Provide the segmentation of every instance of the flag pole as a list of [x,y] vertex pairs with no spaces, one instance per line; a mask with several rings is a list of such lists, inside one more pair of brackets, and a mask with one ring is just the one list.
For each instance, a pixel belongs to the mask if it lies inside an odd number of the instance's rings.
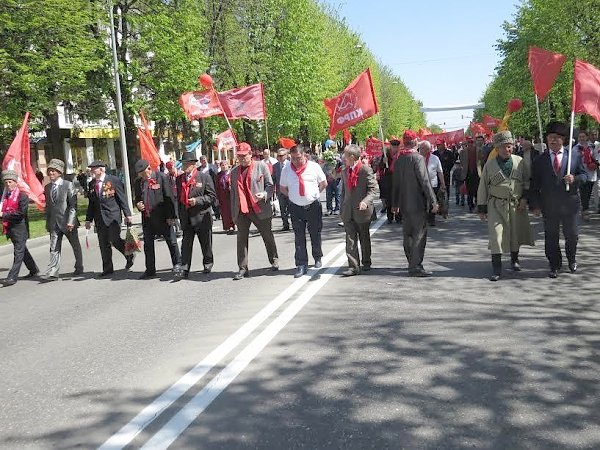
[[[571,115],[570,131],[570,135],[567,147],[568,155],[567,170],[566,174],[569,175],[571,171],[571,163],[572,143],[574,134],[574,130],[575,112],[573,108]],[[570,191],[570,185],[566,183],[566,191]]]
[[270,152],[269,136],[268,127],[268,122],[265,114],[265,130],[266,134],[267,148]]
[[383,130],[382,125],[381,112],[378,113],[379,125],[379,129],[380,139],[382,143],[382,152],[384,156],[384,161],[387,169],[388,167],[389,169],[387,150],[386,152]]
[[539,105],[539,101],[537,93],[535,95],[536,108],[538,123],[539,128],[540,146],[543,150],[543,133],[541,117],[540,109]]

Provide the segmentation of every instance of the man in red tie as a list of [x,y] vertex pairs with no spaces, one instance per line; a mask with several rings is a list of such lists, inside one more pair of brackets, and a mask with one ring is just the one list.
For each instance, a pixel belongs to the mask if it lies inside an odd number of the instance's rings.
[[[576,150],[570,150],[567,144],[569,133],[569,129],[566,124],[559,122],[552,122],[547,126],[546,137],[549,151],[539,156],[534,162],[532,169],[532,178],[530,188],[530,205],[535,215],[542,214],[544,223],[545,243],[545,252],[550,267],[549,278],[556,278],[562,266],[562,256],[559,244],[559,234],[561,224],[565,240],[565,251],[570,272],[574,274],[577,270],[576,254],[578,238],[577,217],[580,207],[579,186],[587,181],[587,176],[581,158]],[[571,171],[567,171],[569,152],[571,153]]]
[[263,161],[253,161],[252,156],[252,151],[249,144],[242,142],[238,147],[236,154],[239,164],[231,170],[231,201],[232,217],[238,229],[237,238],[237,257],[239,272],[234,276],[233,280],[239,280],[249,276],[248,265],[248,245],[250,224],[254,224],[263,239],[271,266],[271,270],[275,271],[279,270],[277,249],[271,226],[272,214],[272,208],[269,200],[272,196],[274,187],[271,175],[267,166]]
[[290,149],[291,163],[282,169],[280,185],[282,193],[290,199],[289,208],[293,230],[295,235],[295,261],[297,268],[296,279],[307,273],[308,255],[306,245],[306,232],[307,226],[310,236],[313,256],[315,263],[315,268],[321,268],[322,249],[321,242],[322,218],[322,209],[320,201],[320,194],[327,186],[327,178],[318,163],[308,160],[303,146],[297,145]]

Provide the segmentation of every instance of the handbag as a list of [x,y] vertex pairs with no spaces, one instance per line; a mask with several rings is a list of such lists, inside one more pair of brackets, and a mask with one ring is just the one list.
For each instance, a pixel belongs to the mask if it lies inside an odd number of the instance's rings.
[[136,252],[141,252],[142,248],[142,243],[136,231],[132,228],[130,224],[128,224],[125,239],[125,243],[124,254],[127,256],[134,254]]

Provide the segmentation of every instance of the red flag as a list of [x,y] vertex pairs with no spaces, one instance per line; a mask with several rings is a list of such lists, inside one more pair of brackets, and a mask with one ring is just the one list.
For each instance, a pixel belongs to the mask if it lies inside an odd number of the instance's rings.
[[577,113],[584,113],[593,117],[596,121],[600,123],[600,69],[590,64],[576,59],[575,65],[573,91],[572,110]]
[[378,107],[371,78],[370,69],[366,69],[341,93],[337,96],[323,101],[331,120],[329,134],[332,138],[338,131],[356,124],[372,116],[378,112]]
[[289,138],[281,137],[280,139],[279,137],[279,142],[282,147],[286,149],[291,149],[294,145],[295,147],[296,143],[293,139]]
[[351,140],[351,134],[348,129],[344,129],[343,132],[343,139],[344,145],[346,145],[350,144]]
[[262,83],[252,85],[217,93],[223,110],[229,119],[239,119],[244,118],[252,120],[266,120],[266,109],[264,99],[264,88]]
[[373,156],[379,156],[382,154],[383,150],[383,145],[382,141],[376,138],[372,137],[371,137],[366,140],[365,146],[365,150],[368,155]]
[[465,139],[464,129],[454,131],[434,134],[431,134],[423,137],[423,139],[428,141],[432,144],[435,144],[439,140],[446,142],[448,144],[455,144],[464,141]]
[[203,91],[186,92],[181,95],[179,102],[189,120],[211,117],[217,115],[223,115],[223,110],[216,92],[213,88]]
[[501,120],[486,114],[486,115],[483,116],[483,124],[488,128],[496,128],[501,124]]
[[37,178],[31,165],[30,152],[30,144],[28,132],[28,128],[29,112],[27,112],[22,125],[10,146],[4,158],[2,165],[2,170],[13,170],[18,174],[18,179],[17,183],[19,190],[27,194],[30,199],[34,202],[39,210],[44,210],[45,204],[44,187]]
[[227,150],[235,148],[237,145],[237,140],[235,135],[231,129],[227,129],[227,130],[217,135],[216,138],[217,148],[220,150]]
[[151,131],[144,115],[143,111],[140,111],[140,116],[143,127],[137,127],[138,131],[137,133],[139,141],[140,147],[141,158],[147,160],[153,171],[156,171],[160,166],[161,161],[158,150],[153,140]]
[[534,90],[537,95],[540,102],[542,102],[552,87],[562,67],[566,60],[566,56],[557,53],[553,53],[537,47],[529,46],[528,62],[534,86]]

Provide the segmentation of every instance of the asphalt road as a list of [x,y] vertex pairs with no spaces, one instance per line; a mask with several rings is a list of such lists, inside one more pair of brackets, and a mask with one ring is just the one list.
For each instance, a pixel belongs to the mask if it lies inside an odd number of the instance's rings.
[[[0,449],[130,448],[217,449],[357,448],[389,449],[507,449],[600,448],[600,320],[599,215],[581,227],[578,274],[562,274],[555,281],[547,278],[540,223],[534,221],[538,246],[522,250],[522,273],[505,272],[506,278],[495,284],[486,280],[491,269],[484,226],[475,215],[452,208],[451,217],[430,230],[425,265],[435,276],[429,279],[409,279],[402,250],[401,225],[373,224],[373,271],[360,277],[341,278],[336,271],[345,266],[342,228],[336,227],[337,217],[324,217],[324,268],[298,280],[293,280],[293,233],[276,233],[281,270],[272,274],[260,236],[251,236],[250,261],[253,277],[237,282],[230,280],[236,269],[235,237],[216,232],[214,273],[203,275],[200,250],[196,242],[191,279],[172,284],[166,244],[157,242],[159,279],[137,281],[144,268],[141,254],[131,272],[124,272],[124,257],[115,253],[116,278],[98,281],[92,276],[101,269],[96,237],[84,251],[85,275],[48,284],[22,279],[14,286],[0,289]],[[48,249],[44,244],[31,251],[41,268],[47,263]],[[71,271],[73,260],[69,245],[64,243],[63,273]],[[0,252],[0,278],[5,276],[13,256]],[[274,229],[280,229],[280,219],[274,219]]]

